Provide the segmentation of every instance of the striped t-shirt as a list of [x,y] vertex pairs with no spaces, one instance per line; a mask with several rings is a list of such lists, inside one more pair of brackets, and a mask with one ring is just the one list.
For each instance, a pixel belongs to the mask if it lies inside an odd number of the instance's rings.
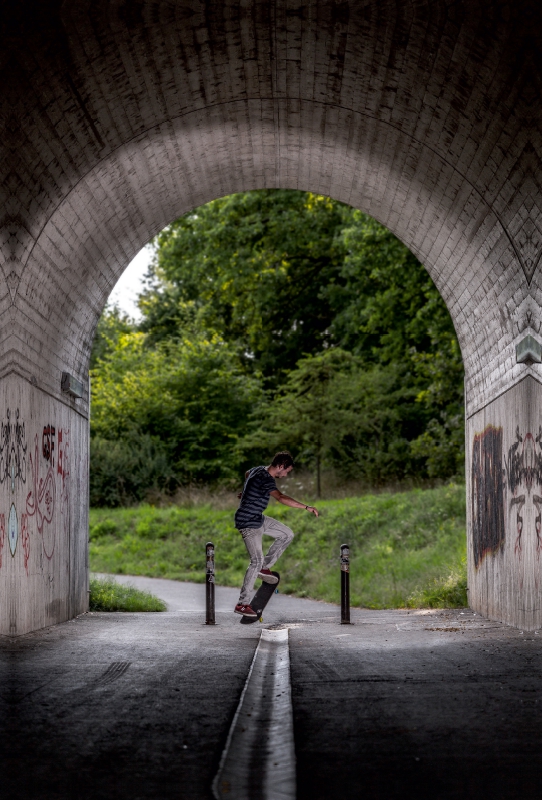
[[249,470],[243,489],[240,505],[235,515],[235,527],[240,530],[261,527],[264,523],[262,512],[268,507],[270,494],[277,489],[275,481],[264,466],[258,466]]

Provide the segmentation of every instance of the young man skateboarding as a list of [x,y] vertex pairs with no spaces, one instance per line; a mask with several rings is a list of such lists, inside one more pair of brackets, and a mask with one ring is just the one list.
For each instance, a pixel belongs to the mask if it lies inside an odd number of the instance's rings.
[[[269,466],[257,466],[246,472],[243,491],[238,496],[241,501],[235,516],[235,526],[243,537],[250,559],[250,563],[245,576],[239,600],[234,612],[249,617],[258,616],[249,604],[257,576],[267,583],[276,583],[277,579],[270,570],[293,539],[293,531],[282,523],[261,513],[267,508],[270,496],[285,505],[306,510],[318,517],[318,512],[316,508],[300,502],[284,494],[277,489],[275,478],[285,478],[293,468],[293,458],[287,450],[276,454]],[[274,537],[274,541],[265,557],[263,555],[262,538],[264,534]]]

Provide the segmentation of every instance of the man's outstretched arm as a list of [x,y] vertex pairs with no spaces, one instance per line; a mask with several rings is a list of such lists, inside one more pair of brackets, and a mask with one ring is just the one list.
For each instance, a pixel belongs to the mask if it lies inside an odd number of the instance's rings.
[[317,509],[313,506],[302,503],[289,496],[284,494],[277,489],[271,492],[271,496],[275,498],[279,502],[287,506],[294,508],[298,508],[307,509],[317,517],[319,516]]

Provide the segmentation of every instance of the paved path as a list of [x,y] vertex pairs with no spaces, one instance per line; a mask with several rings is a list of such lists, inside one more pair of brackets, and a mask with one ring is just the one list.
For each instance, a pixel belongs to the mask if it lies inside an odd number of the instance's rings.
[[[531,799],[542,795],[542,636],[522,633],[467,612],[353,611],[354,626],[339,626],[336,606],[278,595],[269,608],[265,624],[289,628],[298,800],[396,800]],[[202,586],[176,585],[168,581],[152,584],[171,606],[165,614],[85,614],[74,621],[1,643],[0,722],[2,793],[6,797],[64,800],[211,800],[211,785],[257,644],[261,625],[242,626],[230,610],[236,591],[218,589],[217,627],[203,625]]]
[[[119,583],[128,584],[152,593],[167,603],[169,613],[193,613],[205,616],[205,584],[187,583],[170,580],[126,575],[114,575],[114,579]],[[304,617],[311,618],[340,619],[340,607],[324,602],[298,598],[283,594],[279,589],[279,594],[274,596],[266,609],[265,622],[271,624],[291,618],[297,620]],[[215,588],[215,604],[217,613],[229,613],[233,616],[233,609],[239,598],[239,589],[217,586]]]

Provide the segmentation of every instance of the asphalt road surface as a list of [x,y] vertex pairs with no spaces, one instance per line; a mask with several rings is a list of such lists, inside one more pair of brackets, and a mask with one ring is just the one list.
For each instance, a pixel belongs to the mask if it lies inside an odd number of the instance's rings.
[[[298,800],[373,800],[477,798],[526,799],[542,797],[541,635],[527,634],[484,619],[467,610],[436,612],[352,610],[353,626],[340,626],[337,606],[279,595],[270,600],[264,626],[289,626]],[[238,592],[217,587],[217,626],[204,626],[204,586],[138,578],[131,581],[165,598],[170,610],[159,614],[88,613],[68,623],[1,643],[0,785],[2,798],[33,798],[47,800],[211,800],[211,786],[258,640],[261,625],[241,626],[232,611]]]

